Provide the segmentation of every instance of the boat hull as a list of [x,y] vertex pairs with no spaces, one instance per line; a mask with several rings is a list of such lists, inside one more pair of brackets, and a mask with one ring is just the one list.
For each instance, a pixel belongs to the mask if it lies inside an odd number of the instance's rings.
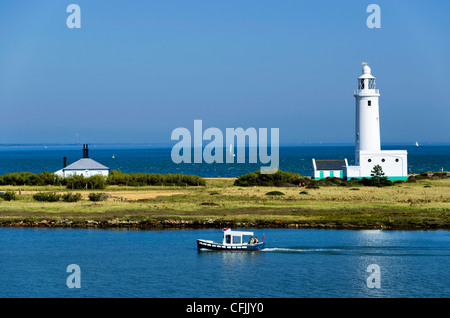
[[197,246],[199,250],[203,249],[221,251],[257,251],[261,250],[264,246],[264,242],[262,242],[254,244],[224,244],[216,242],[205,240],[198,239],[197,242]]

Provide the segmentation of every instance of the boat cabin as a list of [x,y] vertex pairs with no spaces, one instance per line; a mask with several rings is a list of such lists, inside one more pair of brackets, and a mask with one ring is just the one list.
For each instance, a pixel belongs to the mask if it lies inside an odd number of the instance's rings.
[[254,232],[242,231],[233,231],[228,228],[224,228],[226,229],[223,229],[224,234],[223,235],[223,244],[226,245],[240,245],[248,243],[250,238],[254,236]]

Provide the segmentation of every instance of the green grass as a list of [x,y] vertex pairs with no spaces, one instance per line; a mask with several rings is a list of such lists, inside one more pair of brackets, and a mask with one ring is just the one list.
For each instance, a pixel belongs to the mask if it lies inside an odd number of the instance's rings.
[[[167,226],[240,226],[355,228],[406,228],[410,229],[429,228],[450,228],[450,180],[427,180],[426,188],[422,183],[403,183],[381,188],[373,187],[351,187],[330,186],[317,189],[307,189],[296,187],[243,187],[233,186],[234,179],[208,179],[205,187],[172,187],[156,186],[134,187],[109,186],[104,190],[68,190],[63,187],[50,186],[40,187],[23,187],[1,186],[0,191],[12,190],[16,192],[17,200],[9,201],[0,200],[0,225],[14,225],[21,221],[26,221],[27,225],[38,226],[44,225],[71,226],[75,223],[80,226],[129,226],[144,227]],[[39,202],[32,199],[35,192],[82,193],[83,199],[77,202]],[[105,193],[113,197],[105,201],[95,202],[89,201],[88,196],[92,192]],[[265,194],[272,191],[281,191],[285,195],[279,196]],[[299,193],[307,190],[307,194]]]

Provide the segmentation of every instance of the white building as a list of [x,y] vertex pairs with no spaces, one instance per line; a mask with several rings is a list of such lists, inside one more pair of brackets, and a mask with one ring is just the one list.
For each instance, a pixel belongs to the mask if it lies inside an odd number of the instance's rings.
[[346,165],[343,170],[343,174],[345,179],[358,178],[371,178],[371,172],[375,165],[380,165],[386,177],[390,180],[407,180],[407,150],[381,150],[380,143],[379,101],[379,90],[375,88],[375,78],[371,74],[371,68],[365,64],[362,71],[363,73],[358,79],[358,89],[353,92],[356,100],[356,118],[355,141],[355,166],[350,166]]
[[339,160],[317,160],[313,158],[312,161],[312,168],[311,166],[312,174],[313,179],[323,179],[329,177],[343,178],[343,170],[345,166],[348,166],[347,159]]
[[109,175],[109,168],[89,158],[89,151],[87,143],[86,145],[83,145],[83,158],[67,166],[66,165],[66,156],[64,159],[63,169],[56,171],[55,174],[63,178],[72,176],[73,175],[81,175],[85,177],[89,177],[95,175],[101,175],[105,177]]

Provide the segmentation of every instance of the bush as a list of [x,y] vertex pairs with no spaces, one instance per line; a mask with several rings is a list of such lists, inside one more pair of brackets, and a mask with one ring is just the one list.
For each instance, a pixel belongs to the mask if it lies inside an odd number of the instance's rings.
[[66,202],[76,202],[82,199],[82,195],[79,193],[74,193],[76,194],[71,193],[67,193],[61,196],[62,200]]
[[447,173],[445,172],[436,172],[432,174],[431,179],[446,179],[447,177]]
[[61,180],[58,176],[53,173],[46,171],[43,172],[38,174],[29,172],[24,172],[6,173],[0,176],[0,185],[24,185],[39,186],[52,185],[56,185],[60,184]]
[[162,175],[160,174],[138,173],[125,173],[120,171],[112,170],[107,178],[101,175],[96,175],[86,178],[81,175],[75,175],[65,178],[61,178],[57,175],[46,171],[38,174],[29,172],[7,173],[0,176],[0,185],[9,185],[18,186],[27,185],[34,186],[57,185],[65,185],[69,189],[104,189],[108,184],[112,185],[133,186],[159,185],[166,186],[205,186],[206,182],[203,178],[193,175],[171,174]]
[[171,174],[170,173],[165,175],[158,174],[140,173],[130,173],[128,174],[121,171],[114,170],[110,172],[110,173],[107,179],[107,184],[111,185],[130,186],[144,186],[148,185],[167,186],[205,186],[205,180],[198,176],[193,175]]
[[394,184],[393,182],[387,179],[387,177],[382,177],[378,179],[376,178],[362,178],[359,183],[365,186],[374,186],[378,187],[391,186]]
[[61,196],[53,192],[39,192],[33,195],[33,199],[37,201],[48,202],[56,202],[60,200]]
[[293,185],[298,186],[302,179],[301,175],[296,173],[288,172],[284,172],[279,169],[276,173],[272,174],[262,174],[258,171],[240,176],[235,180],[234,185],[237,186],[278,186],[276,187],[285,186],[291,186]]
[[264,195],[270,195],[275,196],[284,195],[284,193],[279,191],[272,191],[268,192]]
[[75,175],[68,177],[65,179],[66,187],[69,189],[96,189],[101,190],[105,188],[106,186],[106,179],[104,176],[100,175],[96,175],[86,178],[84,176],[80,175]]
[[107,199],[107,196],[105,194],[101,193],[89,193],[89,195],[88,196],[90,201],[98,202],[99,201],[103,201]]
[[0,193],[0,198],[1,198],[6,201],[16,200],[16,196],[14,191],[8,191]]

